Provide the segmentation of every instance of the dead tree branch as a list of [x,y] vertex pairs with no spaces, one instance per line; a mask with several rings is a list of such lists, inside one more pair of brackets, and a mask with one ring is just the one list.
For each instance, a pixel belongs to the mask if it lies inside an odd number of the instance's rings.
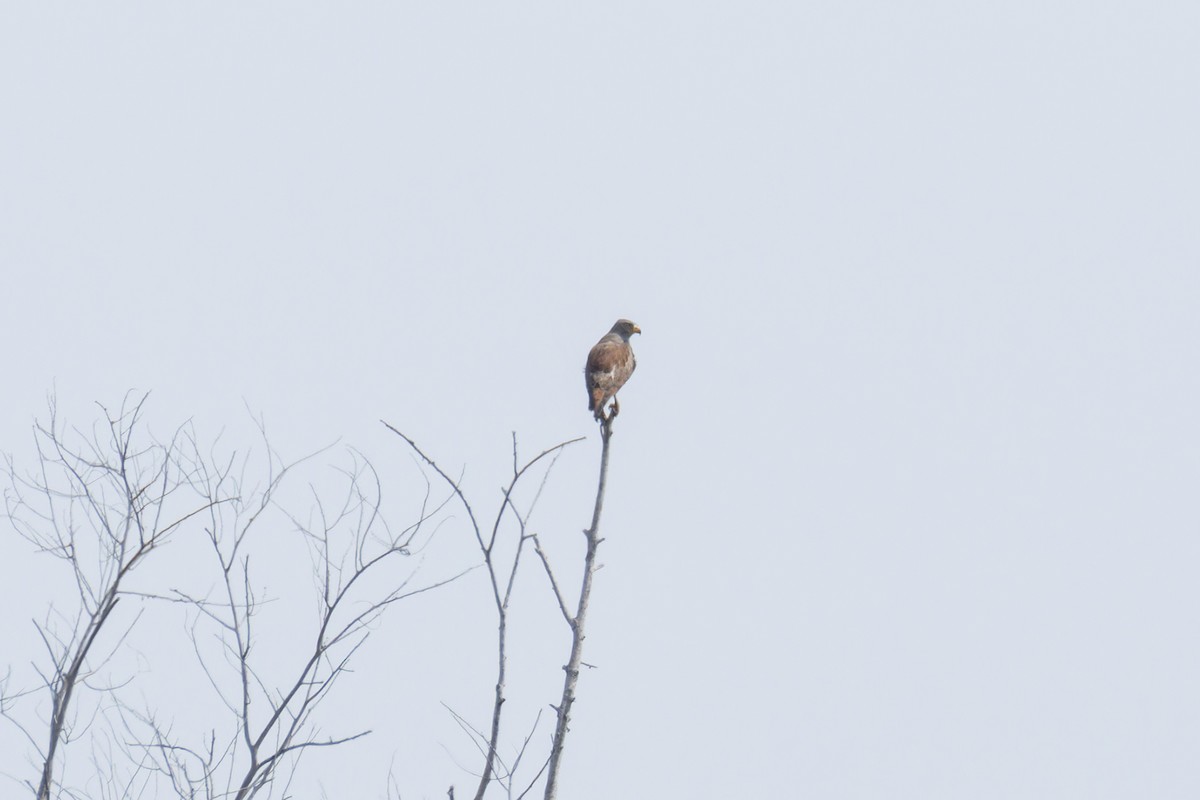
[[[245,464],[232,460],[197,459],[188,474],[193,487],[213,508],[205,527],[209,550],[219,577],[216,595],[193,596],[177,591],[173,599],[190,604],[196,617],[191,632],[195,652],[210,684],[235,721],[221,748],[157,748],[156,766],[186,790],[178,796],[249,800],[281,779],[284,763],[293,767],[304,752],[351,742],[370,732],[365,730],[338,736],[318,735],[313,716],[369,637],[373,623],[394,603],[447,584],[470,571],[414,586],[415,569],[397,575],[392,565],[429,543],[425,523],[443,507],[429,508],[428,491],[417,522],[393,533],[382,514],[382,490],[377,473],[368,461],[352,450],[349,467],[336,469],[345,489],[331,504],[326,494],[310,486],[311,512],[305,517],[288,512],[280,495],[283,481],[300,463],[285,464],[270,448],[264,434],[268,477],[260,490],[247,485]],[[271,682],[255,648],[265,599],[255,580],[257,539],[283,523],[307,549],[312,563],[317,611],[309,638],[292,669],[292,677],[281,684]],[[199,641],[201,622],[220,640],[225,656],[219,663],[206,654]],[[198,767],[190,773],[180,768],[181,754]],[[213,775],[225,775],[225,786],[214,786]]]
[[560,702],[556,707],[557,721],[549,758],[544,800],[553,800],[557,795],[559,773],[566,737],[569,730],[570,714],[576,695],[576,687],[581,667],[586,618],[594,575],[597,569],[596,556],[598,546],[602,540],[599,536],[599,526],[605,493],[614,414],[600,423],[602,450],[598,486],[591,525],[584,533],[586,540],[586,549],[579,601],[575,615],[568,615],[556,582],[543,553],[543,563],[572,633],[572,642],[568,662],[565,668],[564,684]]
[[[68,432],[59,422],[55,398],[49,400],[49,422],[33,426],[38,469],[30,475],[19,475],[10,459],[8,467],[9,486],[5,493],[7,515],[18,533],[39,551],[63,562],[75,585],[75,609],[69,613],[54,612],[34,624],[46,650],[48,663],[37,668],[50,702],[42,743],[37,746],[40,776],[28,784],[39,800],[46,800],[61,790],[56,770],[63,746],[86,728],[75,717],[77,695],[129,633],[132,621],[123,633],[105,636],[131,576],[187,522],[208,509],[210,502],[176,499],[183,482],[174,466],[184,443],[182,426],[163,444],[144,434],[143,411],[148,396],[129,393],[115,413],[100,405],[104,419],[89,435],[76,430]],[[0,712],[8,716],[13,697],[0,698]],[[106,654],[97,650],[102,637],[109,639]],[[101,694],[115,687],[97,687]]]
[[[507,626],[513,588],[526,541],[529,537],[526,532],[529,517],[545,484],[545,477],[524,515],[513,503],[513,494],[522,478],[533,466],[549,456],[557,457],[565,447],[582,440],[582,437],[564,441],[545,450],[520,466],[515,432],[513,436],[513,473],[507,486],[502,489],[502,498],[490,531],[485,535],[459,481],[449,475],[409,437],[385,421],[381,423],[404,441],[422,461],[430,467],[447,485],[466,511],[488,575],[497,617],[497,672],[490,728],[487,737],[480,737],[485,743],[483,748],[485,761],[474,798],[482,800],[491,781],[511,780],[511,772],[500,762],[498,754],[507,672]],[[502,568],[496,556],[496,546],[506,512],[511,512],[519,529],[512,561]],[[553,459],[546,472],[547,476],[554,463]],[[466,721],[455,714],[461,725]]]

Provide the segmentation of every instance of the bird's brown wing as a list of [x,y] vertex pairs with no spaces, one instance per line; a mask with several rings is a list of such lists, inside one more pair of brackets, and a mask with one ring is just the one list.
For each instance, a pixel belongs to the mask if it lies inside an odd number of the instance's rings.
[[593,410],[618,391],[628,379],[636,365],[629,345],[622,341],[600,340],[589,353],[585,370],[585,379],[589,396],[589,409]]

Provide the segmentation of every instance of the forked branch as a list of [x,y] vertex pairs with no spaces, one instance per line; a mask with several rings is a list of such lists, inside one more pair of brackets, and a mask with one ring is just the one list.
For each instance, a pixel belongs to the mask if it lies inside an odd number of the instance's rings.
[[[77,604],[73,615],[49,615],[36,625],[50,664],[36,666],[49,699],[49,714],[42,744],[37,745],[40,774],[34,791],[38,800],[45,800],[62,791],[57,773],[61,748],[70,740],[79,693],[129,631],[106,635],[118,604],[133,573],[191,519],[212,507],[217,500],[179,501],[175,495],[184,482],[175,465],[188,443],[183,426],[164,444],[147,437],[141,415],[148,396],[129,393],[116,413],[101,406],[105,420],[90,437],[76,430],[73,436],[60,425],[55,398],[49,399],[49,422],[33,427],[39,465],[30,476],[19,475],[10,460],[7,469],[11,489],[5,493],[7,515],[19,534],[43,553],[61,560],[73,578]],[[0,715],[9,716],[12,697],[0,697]],[[117,643],[98,654],[101,638]],[[31,741],[36,738],[22,726]]]
[[[513,502],[513,495],[521,480],[535,464],[550,456],[556,458],[565,447],[582,440],[582,436],[562,442],[541,452],[523,465],[519,462],[515,433],[513,437],[513,475],[503,491],[501,502],[491,529],[485,536],[459,481],[454,479],[417,445],[415,441],[385,421],[380,422],[402,439],[425,464],[441,477],[461,503],[468,516],[488,574],[497,616],[497,672],[490,728],[483,747],[485,761],[474,798],[482,800],[492,780],[512,780],[511,771],[499,769],[498,752],[507,673],[507,628],[510,600],[525,543],[531,537],[525,533],[529,518],[540,494],[541,486],[524,514],[520,513]],[[506,512],[511,512],[517,525],[518,536],[512,559],[502,567],[497,557],[496,546]],[[552,461],[546,473],[554,466]]]

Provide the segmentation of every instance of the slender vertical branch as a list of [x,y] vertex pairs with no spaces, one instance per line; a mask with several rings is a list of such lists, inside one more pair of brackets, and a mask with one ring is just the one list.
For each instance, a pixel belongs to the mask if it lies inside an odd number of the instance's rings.
[[[513,502],[513,495],[522,478],[530,468],[548,456],[554,456],[547,474],[563,448],[582,439],[576,438],[562,442],[541,452],[522,466],[518,457],[516,435],[513,435],[513,474],[508,484],[502,491],[502,498],[490,533],[485,537],[460,483],[448,474],[409,437],[382,419],[382,424],[402,439],[424,463],[439,475],[466,510],[488,574],[497,615],[497,674],[489,733],[486,740],[485,759],[473,800],[483,800],[489,785],[494,780],[504,780],[497,770],[502,711],[506,699],[505,692],[507,673],[507,626],[510,601],[526,539],[533,537],[526,535],[526,524],[541,491],[541,487],[523,516]],[[518,525],[517,547],[507,568],[508,578],[502,589],[502,565],[498,563],[495,548],[506,512],[511,512]]]
[[572,633],[572,642],[569,660],[565,668],[564,684],[560,704],[556,707],[557,722],[548,763],[548,774],[544,797],[548,800],[556,798],[560,765],[566,737],[569,730],[570,713],[575,699],[575,692],[581,666],[586,618],[594,575],[597,568],[596,555],[599,543],[603,540],[599,537],[599,526],[605,494],[612,429],[612,420],[615,414],[601,421],[602,452],[597,492],[591,525],[584,533],[586,538],[586,552],[578,606],[575,615],[568,620]]

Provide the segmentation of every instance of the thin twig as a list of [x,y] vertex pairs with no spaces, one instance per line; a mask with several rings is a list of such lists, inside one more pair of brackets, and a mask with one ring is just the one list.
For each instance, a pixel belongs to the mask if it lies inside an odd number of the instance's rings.
[[560,589],[549,564],[548,558],[545,553],[540,544],[540,540],[536,534],[532,534],[531,537],[534,542],[535,551],[541,560],[557,601],[560,610],[568,626],[573,626],[574,621],[566,605],[566,601]]
[[[497,616],[497,672],[490,730],[486,739],[485,760],[473,800],[483,800],[489,783],[493,780],[508,779],[511,775],[498,756],[502,711],[504,707],[507,666],[507,628],[509,604],[527,537],[525,531],[528,518],[545,485],[545,476],[529,509],[523,516],[513,502],[513,493],[527,471],[547,456],[554,456],[547,474],[564,448],[579,441],[582,437],[565,441],[546,449],[520,467],[516,435],[513,433],[513,474],[509,483],[503,490],[501,502],[491,529],[485,538],[459,481],[452,478],[418,447],[415,441],[382,419],[382,424],[405,441],[414,452],[439,475],[462,504],[468,515],[488,574]],[[517,547],[506,569],[507,577],[503,591],[495,556],[495,549],[505,514],[512,511],[518,527]],[[503,777],[496,769],[497,762],[506,770]]]

